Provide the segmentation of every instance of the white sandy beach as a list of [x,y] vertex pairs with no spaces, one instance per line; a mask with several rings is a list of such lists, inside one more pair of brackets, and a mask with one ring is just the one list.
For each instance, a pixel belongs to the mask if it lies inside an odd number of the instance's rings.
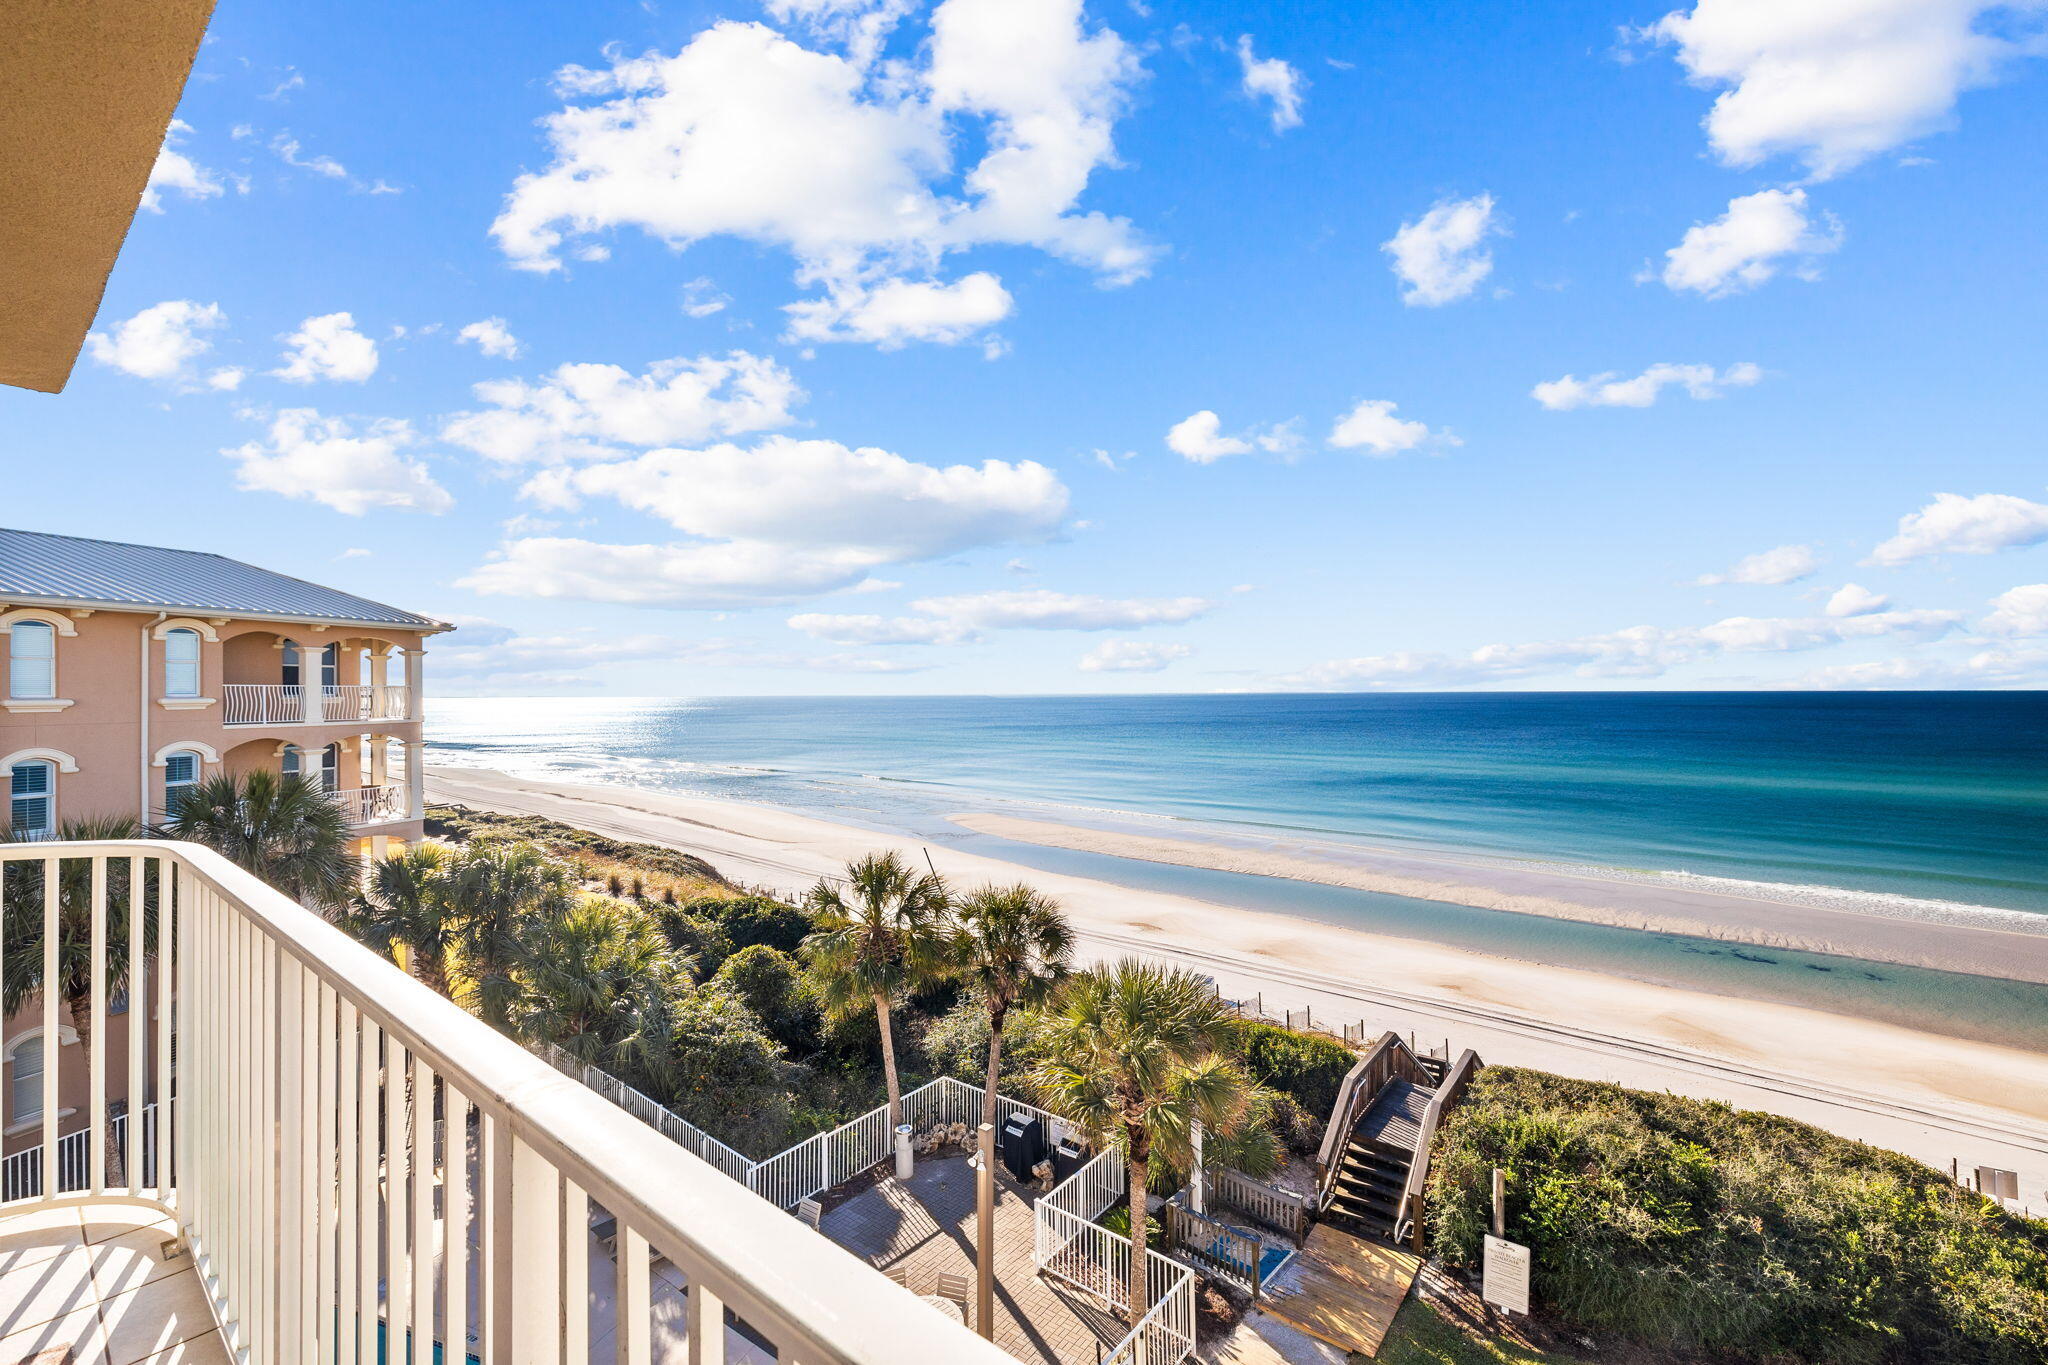
[[[1945,1167],[1985,1164],[2020,1170],[2023,1196],[2037,1208],[2048,1205],[2048,1055],[1924,1033],[1878,1022],[1500,958],[1038,870],[939,846],[928,851],[938,871],[959,883],[1028,880],[1063,901],[1092,960],[1139,952],[1209,973],[1232,998],[1261,995],[1268,1012],[1309,1007],[1324,1025],[1358,1022],[1478,1051],[1487,1062],[1521,1064],[1772,1110]],[[703,856],[732,879],[794,893],[864,852],[894,847],[922,860],[918,841],[758,805],[611,786],[532,782],[481,769],[434,768],[428,774],[429,800],[546,817],[617,837],[672,845]]]
[[[1875,961],[2048,983],[2048,933],[1948,923],[1752,897],[1655,879],[1619,880],[1520,864],[1487,864],[1387,850],[1346,849],[1341,860],[1330,851],[1274,842],[1257,845],[1181,838],[1052,822],[994,813],[970,812],[948,817],[963,828],[1012,840],[1154,862],[1316,882],[1414,898],[1757,945],[1843,955]],[[2018,925],[2048,923],[2041,915],[1990,911]]]

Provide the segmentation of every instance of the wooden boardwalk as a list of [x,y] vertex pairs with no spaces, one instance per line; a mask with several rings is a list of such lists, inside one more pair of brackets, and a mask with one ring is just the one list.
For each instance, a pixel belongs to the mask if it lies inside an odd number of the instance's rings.
[[1325,1223],[1313,1228],[1303,1248],[1266,1287],[1261,1307],[1274,1317],[1331,1346],[1373,1357],[1379,1348],[1420,1269],[1421,1258],[1408,1251],[1379,1243]]

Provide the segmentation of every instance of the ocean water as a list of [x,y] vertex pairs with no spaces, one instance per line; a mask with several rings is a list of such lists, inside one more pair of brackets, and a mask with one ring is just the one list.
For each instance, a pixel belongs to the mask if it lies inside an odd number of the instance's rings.
[[1430,852],[1478,861],[1538,862],[1622,878],[1679,874],[1755,896],[1901,916],[2015,927],[2048,915],[2048,693],[1474,694],[1327,696],[438,700],[429,730],[429,761],[573,780],[610,781],[768,803],[983,851],[1027,864],[1521,957],[1805,1004],[2048,1049],[2048,988],[1460,907],[1354,890],[1102,857],[972,835],[945,821],[947,812],[997,809],[1065,823],[1145,827],[1160,833]]

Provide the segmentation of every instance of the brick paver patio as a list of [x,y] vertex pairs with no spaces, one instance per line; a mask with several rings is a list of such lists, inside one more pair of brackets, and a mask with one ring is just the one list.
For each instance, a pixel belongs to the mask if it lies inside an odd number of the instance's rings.
[[[961,1154],[920,1160],[908,1183],[889,1178],[825,1210],[820,1230],[832,1240],[882,1270],[908,1269],[912,1292],[930,1293],[937,1274],[948,1272],[974,1277],[975,1174]],[[1033,1265],[1035,1189],[1019,1186],[1003,1174],[998,1177],[996,1216],[996,1343],[1021,1361],[1037,1365],[1095,1365],[1103,1351],[1123,1338],[1127,1329],[1121,1319],[1092,1299],[1038,1275]]]

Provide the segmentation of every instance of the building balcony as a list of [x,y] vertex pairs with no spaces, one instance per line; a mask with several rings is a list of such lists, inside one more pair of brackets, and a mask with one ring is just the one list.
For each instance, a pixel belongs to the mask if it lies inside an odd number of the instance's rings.
[[[185,843],[131,842],[0,847],[5,896],[35,917],[5,947],[53,970],[60,953],[100,962],[118,944],[140,969],[79,1002],[43,999],[44,1036],[55,1039],[61,1010],[89,1012],[92,1046],[46,1049],[46,1086],[58,1094],[59,1067],[83,1071],[91,1099],[83,1139],[60,1142],[54,1106],[44,1116],[38,1171],[13,1181],[0,1215],[0,1340],[30,1359],[69,1348],[77,1361],[127,1359],[125,1342],[203,1342],[252,1365],[282,1361],[699,1362],[998,1365],[1008,1356],[786,1213],[493,1030],[308,911],[209,851]],[[125,1076],[110,1076],[104,1040],[117,1029],[129,1036]],[[107,995],[120,988],[168,1006],[111,1015]],[[134,1124],[111,1112],[125,1095],[160,1097]],[[137,1290],[108,1278],[115,1262],[131,1266]],[[130,1230],[108,1232],[116,1205]],[[117,1240],[126,1259],[92,1250]]]
[[311,689],[295,685],[232,683],[223,685],[222,723],[228,726],[259,726],[354,723],[372,721],[404,721],[414,719],[411,688],[392,684],[348,684]]
[[341,808],[348,824],[351,828],[408,820],[416,817],[410,809],[409,791],[405,786],[387,785],[335,790],[329,794]]

